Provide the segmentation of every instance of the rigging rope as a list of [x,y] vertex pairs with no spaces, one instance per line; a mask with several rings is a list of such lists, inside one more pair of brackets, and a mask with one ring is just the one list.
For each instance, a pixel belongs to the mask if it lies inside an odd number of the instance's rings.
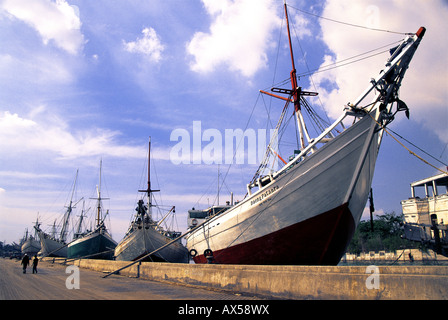
[[[310,76],[316,73],[324,72],[358,62],[380,55],[384,53],[389,52],[391,47],[403,41],[403,39],[399,40],[391,43],[365,52],[357,55],[327,64],[311,70],[307,67],[307,72],[304,72],[297,75],[298,78],[306,76]],[[282,86],[290,82],[291,80],[290,78],[286,78],[286,79],[274,84],[270,87],[265,88],[264,91],[268,90],[272,87]],[[383,48],[388,48],[387,50],[383,50],[376,53],[372,53],[378,50],[385,49]],[[363,57],[361,57],[370,53],[373,54]],[[356,58],[359,59],[352,60]]]
[[438,159],[421,148],[411,142],[396,132],[389,128],[389,130],[402,139],[411,145],[435,160],[441,164],[447,167],[448,167],[448,164],[447,164],[443,162]]
[[[426,160],[421,157],[407,147],[402,143],[393,135],[391,133],[392,130],[388,131],[385,126],[384,126],[381,124],[368,112],[367,114],[387,133],[397,142],[404,148],[412,155],[416,157],[420,160],[426,164],[439,171],[443,173],[448,175],[448,170],[446,171],[441,169],[430,163]],[[418,148],[422,151],[424,151],[420,149],[421,148]],[[424,152],[427,154],[429,153]]]
[[390,33],[404,35],[414,35],[414,33],[407,33],[388,30],[368,27],[351,23],[349,23],[333,19],[328,18],[315,14],[299,9],[290,5],[287,6],[289,7],[307,15],[313,16],[320,19],[329,21],[353,27],[365,29],[373,31],[376,31]]
[[[356,55],[352,57],[348,58],[325,65],[319,67],[319,68],[311,70],[308,70],[310,71],[299,74],[298,73],[298,77],[305,76],[309,76],[318,73],[327,71],[341,67],[358,62],[386,53],[390,51],[390,49],[385,50],[351,61],[348,61],[383,48],[386,47],[390,47],[395,44],[402,41],[402,40],[391,43],[391,44],[383,46],[376,49],[371,50],[361,54]],[[345,61],[349,62],[343,63]]]

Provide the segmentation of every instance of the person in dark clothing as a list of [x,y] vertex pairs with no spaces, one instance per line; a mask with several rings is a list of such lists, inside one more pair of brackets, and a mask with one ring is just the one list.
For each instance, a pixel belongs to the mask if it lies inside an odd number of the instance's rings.
[[37,255],[35,255],[33,259],[33,263],[32,261],[33,266],[32,273],[34,273],[32,274],[37,273],[37,267],[39,258],[38,260]]
[[29,264],[30,260],[27,254],[25,254],[23,258],[21,263],[23,267],[23,271],[24,275],[26,273],[26,269]]

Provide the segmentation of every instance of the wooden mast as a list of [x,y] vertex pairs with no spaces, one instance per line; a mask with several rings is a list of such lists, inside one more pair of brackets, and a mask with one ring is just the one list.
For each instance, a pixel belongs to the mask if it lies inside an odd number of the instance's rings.
[[100,161],[99,182],[99,184],[97,192],[98,196],[97,216],[97,226],[99,226],[100,222],[101,204],[101,182],[102,164],[102,158]]
[[152,192],[158,192],[161,190],[153,190],[151,189],[150,174],[150,159],[151,141],[151,137],[149,137],[148,150],[148,172],[147,189],[145,190],[138,190],[139,192],[143,192],[147,194],[148,200],[148,214],[151,218],[151,206],[152,208],[151,196]]
[[67,232],[67,228],[69,221],[70,216],[73,208],[75,208],[76,207],[72,206],[73,202],[73,196],[75,191],[78,175],[79,169],[77,169],[74,182],[73,184],[71,196],[69,204],[63,218],[61,231],[59,237],[61,241],[65,241],[66,240]]
[[96,227],[99,227],[102,221],[101,212],[101,200],[105,200],[110,198],[102,198],[101,195],[101,184],[102,166],[102,159],[100,159],[99,181],[99,185],[97,187],[97,198],[89,198],[91,199],[95,199],[98,201],[97,204],[97,212],[96,223]]
[[287,94],[290,96],[286,98],[266,91],[260,90],[260,92],[271,96],[277,98],[290,102],[294,102],[294,113],[296,117],[297,126],[299,130],[300,138],[300,146],[302,149],[305,148],[305,135],[309,143],[310,139],[301,111],[301,107],[300,102],[301,96],[314,96],[318,94],[314,92],[310,92],[302,91],[298,85],[297,78],[297,74],[295,65],[293,49],[292,44],[287,5],[285,0],[284,3],[284,10],[285,14],[288,37],[292,68],[291,73],[290,71],[291,90],[279,88],[271,88],[272,92],[283,94]]
[[298,86],[297,79],[295,64],[290,31],[289,20],[287,8],[286,0],[284,2],[284,6],[286,22],[288,37],[290,52],[292,67],[292,71],[290,72],[290,76],[291,80],[293,100],[295,108],[295,112],[296,111],[300,110],[300,105],[299,101],[300,97],[298,90]]
[[293,49],[292,45],[288,14],[286,0],[284,2],[285,16],[286,20],[287,29],[291,60],[292,66],[292,70],[290,73],[291,82],[295,116],[296,116],[297,126],[299,130],[300,136],[300,145],[302,149],[305,148],[304,133],[306,130],[301,112],[300,100],[301,88],[299,88],[297,81],[297,75],[295,65]]

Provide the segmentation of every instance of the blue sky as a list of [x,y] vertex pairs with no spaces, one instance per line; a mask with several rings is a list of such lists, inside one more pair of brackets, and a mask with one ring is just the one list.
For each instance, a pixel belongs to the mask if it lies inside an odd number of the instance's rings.
[[[0,0],[0,241],[17,242],[26,227],[30,228],[38,212],[44,228],[62,215],[76,171],[79,167],[77,198],[94,196],[98,179],[99,161],[103,159],[103,193],[111,199],[104,204],[110,209],[111,227],[114,238],[119,242],[126,230],[139,195],[136,191],[144,186],[148,136],[152,136],[153,184],[162,190],[158,197],[158,203],[176,206],[177,225],[183,232],[186,228],[186,211],[193,206],[202,208],[216,201],[218,165],[172,164],[169,151],[177,144],[169,138],[174,129],[184,129],[192,133],[193,121],[201,121],[202,130],[215,129],[223,135],[226,129],[269,129],[265,107],[257,92],[287,78],[291,69],[284,28],[282,0],[103,1],[71,0]],[[401,40],[403,35],[350,27],[300,13],[296,8],[329,18],[373,28],[404,32],[415,32],[424,25],[428,30],[402,84],[401,97],[411,109],[410,121],[400,113],[391,128],[446,163],[448,156],[447,102],[448,74],[447,42],[445,34],[448,6],[446,1],[431,0],[397,1],[307,1],[289,1],[293,36],[295,43],[295,57],[298,74]],[[434,169],[417,160],[390,138],[385,137],[379,156],[373,184],[376,212],[400,212],[400,200],[409,197],[409,183],[437,173]],[[339,115],[345,103],[356,98],[381,69],[387,57],[385,53],[360,62],[313,75],[313,87],[309,77],[303,77],[300,84],[305,88],[319,91],[320,102],[312,102],[324,107],[331,120]],[[221,202],[228,200],[230,190],[240,200],[257,166],[248,164],[230,167],[221,194]],[[271,109],[274,124],[281,107]],[[227,172],[228,166],[222,164],[220,170],[223,177]]]

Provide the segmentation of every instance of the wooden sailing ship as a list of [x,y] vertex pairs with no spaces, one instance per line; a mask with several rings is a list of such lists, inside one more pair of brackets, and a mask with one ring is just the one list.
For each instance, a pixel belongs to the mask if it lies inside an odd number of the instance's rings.
[[[283,163],[279,170],[269,170],[270,160],[263,161],[251,182],[247,186],[247,196],[237,204],[207,216],[203,222],[192,226],[187,237],[187,247],[196,263],[255,264],[289,264],[336,265],[344,254],[358,224],[367,201],[373,177],[375,165],[385,126],[391,122],[398,111],[408,111],[407,107],[399,98],[399,88],[411,60],[425,33],[425,28],[421,28],[414,34],[408,35],[391,53],[380,73],[357,99],[346,105],[341,115],[335,122],[323,129],[317,137],[310,138],[302,112],[308,103],[304,96],[312,96],[318,93],[305,92],[298,84],[290,33],[287,7],[286,2],[284,6],[292,65],[290,76],[291,89],[272,88],[270,92],[261,92],[285,101],[285,107],[276,128],[276,132],[267,149],[266,159],[279,158],[275,143],[284,116],[290,105],[294,108],[294,114],[300,137],[300,147],[288,161],[281,159]],[[376,93],[372,101],[364,102],[370,93]],[[346,127],[346,123],[351,123],[351,127]]]
[[[23,239],[21,241],[21,250],[22,254],[26,254],[31,257],[38,253],[41,249],[41,246],[36,230],[33,235],[29,233],[28,229],[26,229],[25,232]],[[40,224],[39,225],[38,216],[37,218],[34,227],[34,228],[38,228]]]
[[108,231],[105,224],[105,219],[109,212],[103,213],[102,200],[106,199],[101,197],[101,184],[102,160],[100,163],[99,180],[99,184],[97,188],[97,198],[93,198],[97,200],[97,211],[94,230],[85,234],[80,234],[77,239],[68,244],[67,249],[67,258],[81,258],[104,259],[112,259],[114,250],[117,244]]
[[114,255],[116,260],[125,261],[133,261],[147,255],[144,261],[156,261],[180,263],[186,263],[189,259],[188,251],[182,244],[180,239],[152,255],[148,255],[150,253],[165,245],[180,236],[180,232],[169,230],[165,230],[162,226],[163,221],[176,210],[173,206],[160,221],[153,221],[152,209],[155,207],[153,203],[153,193],[159,191],[151,189],[150,172],[150,161],[151,139],[149,139],[148,164],[148,181],[146,190],[139,190],[139,192],[144,192],[147,196],[147,205],[142,198],[137,203],[136,213],[123,240],[119,243],[115,249]]
[[34,227],[39,236],[41,247],[41,252],[42,256],[57,257],[67,257],[67,246],[69,242],[68,236],[69,232],[68,232],[71,219],[71,215],[77,203],[73,203],[73,198],[76,186],[78,175],[79,170],[77,170],[73,184],[70,200],[65,213],[60,222],[60,231],[57,235],[56,228],[56,220],[53,225],[52,232],[50,233],[44,231],[38,226]]

